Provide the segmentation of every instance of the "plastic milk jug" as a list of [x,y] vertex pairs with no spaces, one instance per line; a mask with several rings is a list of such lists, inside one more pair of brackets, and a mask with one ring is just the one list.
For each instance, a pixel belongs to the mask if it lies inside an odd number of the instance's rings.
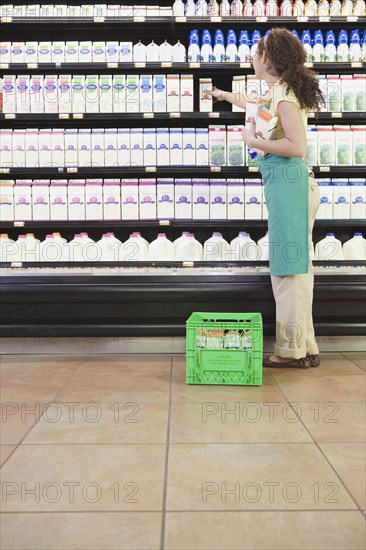
[[342,245],[340,240],[336,239],[334,233],[326,233],[326,237],[317,243],[315,247],[315,260],[343,260]]
[[201,242],[197,241],[192,233],[188,233],[185,237],[175,244],[175,257],[176,261],[202,261],[202,254],[203,252]]
[[168,239],[164,233],[159,233],[156,239],[150,243],[148,251],[148,261],[174,261],[175,257],[174,246],[172,242]]
[[263,261],[269,261],[269,239],[268,230],[265,235],[265,236],[258,240],[257,244],[258,254],[258,260]]
[[343,244],[343,255],[345,260],[366,260],[366,239],[363,238],[362,233],[356,232],[352,238]]
[[250,235],[246,232],[239,232],[239,236],[232,240],[230,244],[232,250],[233,256],[233,261],[241,261],[252,260],[254,261],[258,259],[258,252],[257,245],[254,240],[251,239]]
[[205,241],[203,249],[203,261],[214,262],[221,261],[225,261],[230,259],[230,247],[228,243],[222,236],[221,232],[213,232],[212,237]]

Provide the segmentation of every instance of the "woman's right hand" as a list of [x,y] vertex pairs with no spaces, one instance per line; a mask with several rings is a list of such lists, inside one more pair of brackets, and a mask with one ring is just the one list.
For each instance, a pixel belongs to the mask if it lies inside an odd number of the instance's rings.
[[211,91],[207,91],[207,94],[211,95],[214,98],[218,101],[224,101],[225,99],[225,92],[222,90],[218,88],[215,88]]

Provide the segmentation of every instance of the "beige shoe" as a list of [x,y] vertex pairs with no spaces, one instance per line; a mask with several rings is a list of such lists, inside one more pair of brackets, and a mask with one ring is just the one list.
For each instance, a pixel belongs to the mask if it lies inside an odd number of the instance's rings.
[[263,360],[263,367],[270,368],[308,368],[311,366],[310,362],[309,357],[305,357],[300,359],[291,359],[287,362],[279,362],[271,361],[270,357],[267,357],[267,358]]

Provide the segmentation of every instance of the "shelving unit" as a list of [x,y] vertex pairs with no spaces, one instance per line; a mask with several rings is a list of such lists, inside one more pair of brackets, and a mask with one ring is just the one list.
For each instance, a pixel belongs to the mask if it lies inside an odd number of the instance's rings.
[[[125,262],[111,265],[101,264],[24,264],[18,267],[2,264],[0,329],[3,337],[26,336],[65,336],[184,335],[185,319],[195,310],[236,311],[262,311],[266,335],[273,334],[275,309],[267,263],[261,262],[186,265],[178,264],[129,264]],[[216,103],[213,113],[198,113],[198,77],[213,76],[215,85],[230,90],[232,76],[254,73],[250,63],[109,63],[11,64],[0,65],[0,74],[125,74],[192,73],[195,81],[195,113],[111,113],[89,114],[32,114],[0,115],[0,122],[4,128],[39,127],[121,127],[162,126],[173,127],[206,126],[217,123],[240,123],[244,115],[231,112],[229,104]],[[130,18],[121,19],[102,18],[44,19],[33,20],[18,18],[0,20],[0,31],[3,40],[93,40],[124,39],[149,43],[151,39],[174,42],[178,39],[187,44],[189,31],[194,28],[203,29],[229,28],[265,31],[275,25],[298,30],[365,28],[366,17],[230,18]],[[364,293],[366,288],[364,273],[365,262],[327,263],[327,267],[315,261],[314,321],[317,335],[363,335],[365,327]],[[266,220],[208,220],[137,221],[0,222],[0,229],[9,231],[11,237],[30,230],[42,237],[46,232],[60,230],[69,239],[74,232],[85,229],[98,238],[107,229],[114,230],[118,237],[127,238],[131,229],[140,229],[151,241],[162,228],[170,238],[176,238],[183,229],[193,231],[199,240],[205,240],[214,229],[221,230],[228,239],[233,238],[239,230],[248,229],[255,240],[263,236],[267,225]],[[0,169],[0,179],[28,178],[32,179],[162,177],[251,177],[259,175],[254,167],[125,167],[56,168],[22,168]],[[317,220],[314,229],[314,243],[323,237],[326,229],[335,229],[338,238],[344,241],[366,225],[365,220]],[[366,63],[316,63],[308,65],[321,74],[354,74],[366,72]],[[310,124],[359,124],[364,122],[358,113],[320,113],[308,119]],[[313,168],[317,177],[364,177],[364,168],[354,166],[326,166]],[[172,0],[159,0],[161,6],[172,6]],[[147,2],[135,0],[135,5]]]

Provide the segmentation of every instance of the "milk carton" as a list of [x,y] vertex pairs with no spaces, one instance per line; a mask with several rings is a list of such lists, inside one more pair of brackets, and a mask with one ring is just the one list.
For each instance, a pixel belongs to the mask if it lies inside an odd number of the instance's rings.
[[208,128],[196,128],[196,166],[209,166],[209,132]]
[[245,195],[244,191],[245,189],[243,180],[228,180],[227,187],[227,216],[229,220],[244,220],[245,216],[244,203]]
[[364,112],[366,109],[366,75],[357,74],[354,75],[355,93],[355,109],[358,113],[359,111]]
[[51,155],[52,161],[52,165],[56,167],[61,167],[65,166],[65,148],[64,129],[52,129],[51,140],[52,150]]
[[212,97],[208,92],[212,91],[213,87],[211,78],[201,78],[199,81],[199,95],[200,99],[199,108],[200,112],[213,112],[213,101]]
[[86,108],[85,97],[85,77],[82,75],[74,75],[72,78],[72,84],[71,82],[72,90],[72,113],[85,113]]
[[[133,165],[133,161],[131,156],[132,152],[131,149],[135,144],[136,142],[130,143],[130,130],[126,129],[120,128],[117,135],[117,158],[118,166],[126,166]],[[141,148],[141,152],[139,149],[139,153],[141,156],[141,161],[142,163],[143,156],[142,145]]]
[[34,181],[32,185],[32,219],[35,221],[46,221],[50,220],[50,210],[49,187],[49,181]]
[[170,151],[169,128],[156,128],[156,139],[157,161],[157,166],[170,166]]
[[15,63],[16,64],[25,62],[25,43],[16,41],[12,42],[11,55],[11,63]]
[[139,185],[139,201],[140,219],[143,220],[152,219],[156,219],[157,215],[156,202],[156,182],[155,178],[150,180],[140,180]]
[[103,220],[103,192],[102,182],[99,180],[86,180],[85,191],[85,206],[86,220]]
[[190,179],[175,179],[175,219],[192,219],[192,183]]
[[78,63],[79,61],[79,43],[76,41],[66,41],[65,46],[65,62],[68,63]]
[[30,79],[30,111],[33,113],[44,113],[44,80],[42,75],[32,75]]
[[38,134],[39,154],[39,162],[40,166],[47,167],[52,167],[52,143],[51,139],[52,133],[51,129],[41,129]]
[[332,166],[336,164],[335,134],[332,127],[326,126],[317,126],[318,142],[318,160],[320,166]]
[[153,112],[167,112],[167,103],[166,80],[166,75],[153,75]]
[[365,219],[366,215],[366,183],[364,179],[353,178],[349,180],[349,184],[351,193],[350,202],[351,202],[350,209],[350,219]]
[[342,112],[351,112],[355,111],[355,83],[352,75],[341,75],[341,100]]
[[170,131],[170,166],[181,166],[183,162],[183,136],[181,128],[171,128]]
[[49,189],[50,195],[50,220],[64,221],[68,219],[67,190],[67,180],[56,180],[51,182]]
[[262,219],[262,211],[263,189],[262,182],[259,180],[245,180],[245,220],[257,220]]
[[119,62],[119,45],[118,41],[107,41],[106,44],[105,52],[106,60],[107,63],[114,63]]
[[317,128],[314,126],[308,126],[306,135],[307,141],[307,152],[305,161],[308,166],[318,166],[318,137]]
[[52,61],[52,43],[49,41],[42,41],[38,43],[38,61],[40,64],[45,63],[51,63]]
[[0,64],[9,64],[11,61],[11,42],[9,41],[3,41],[1,42],[0,43]]
[[0,182],[0,219],[3,221],[15,221],[14,212],[14,181],[10,180],[4,180]]
[[118,166],[118,132],[117,128],[106,128],[104,134],[105,163],[105,166]]
[[[17,167],[26,167],[26,147],[25,138],[26,130],[22,129],[14,129],[12,137],[12,148],[10,151],[10,162],[12,166]],[[5,143],[3,142],[4,146],[6,147],[10,139],[10,148],[11,148],[11,136],[10,132],[7,136],[5,129],[5,136],[4,134]]]
[[143,133],[144,137],[144,166],[156,166],[157,161],[156,150],[156,133],[155,128],[145,128]]
[[90,41],[83,41],[79,42],[79,62],[82,63],[91,63],[92,61],[92,42]]
[[188,166],[192,166],[196,165],[196,132],[195,128],[183,128],[183,139],[182,143],[183,149],[183,165]]
[[322,113],[323,112],[327,112],[329,110],[328,103],[327,91],[328,81],[326,75],[318,75],[317,77],[320,89],[324,100],[324,104],[321,108]]
[[139,191],[138,180],[128,179],[130,180],[122,180],[122,220],[139,220]]
[[206,220],[210,219],[210,187],[209,180],[200,178],[199,181],[194,181],[192,184],[192,215],[193,219],[198,220]]
[[16,113],[16,101],[17,97],[16,88],[16,75],[4,75],[2,83],[3,105],[3,113]]
[[167,75],[166,79],[167,93],[167,112],[180,112],[180,75],[176,74],[170,74],[172,75]]
[[125,75],[114,75],[112,83],[113,89],[112,95],[113,99],[113,112],[126,112],[126,80]]
[[105,157],[104,150],[105,152],[104,135],[104,129],[92,129],[91,138],[91,157],[93,166],[101,167],[105,166]]
[[132,42],[120,42],[119,49],[119,61],[122,62],[130,63],[132,62],[133,50],[133,46]]
[[80,128],[78,132],[78,166],[81,167],[91,166],[91,129],[86,129]]
[[139,104],[140,100],[139,95],[139,75],[127,75],[126,80],[126,112],[139,112]]
[[64,135],[65,157],[65,167],[78,167],[78,133],[76,129],[71,129],[67,128],[69,129],[65,129]]
[[72,108],[72,79],[71,75],[60,75],[58,80],[59,90],[59,113],[71,113],[73,109]]
[[100,62],[104,63],[106,61],[105,42],[97,41],[96,41],[92,43],[92,61],[93,63],[98,62],[96,63]]
[[130,132],[130,136],[131,166],[144,166],[144,160],[143,137],[143,128],[132,128]]
[[56,42],[52,42],[51,55],[51,62],[57,64],[64,62],[65,62],[65,42],[63,41],[54,41]]
[[57,76],[53,75],[48,75],[44,77],[44,109],[45,113],[58,113],[58,103],[59,93],[58,84],[58,80]]
[[329,112],[340,112],[342,104],[342,94],[341,81],[339,75],[328,75],[327,77],[328,83],[327,89],[328,107]]
[[153,79],[152,75],[140,75],[140,105],[139,110],[142,112],[153,112]]
[[209,162],[210,166],[225,166],[226,162],[226,126],[209,126]]
[[16,88],[17,92],[16,97],[16,113],[30,113],[30,96],[31,98],[30,89],[30,75],[25,75],[23,76],[18,76],[16,83]]
[[85,220],[85,181],[79,180],[70,180],[67,187],[68,195],[68,220]]
[[247,75],[246,90],[246,95],[247,95],[253,98],[259,98],[261,94],[261,81],[256,78],[255,75]]
[[38,142],[38,130],[26,129],[25,138],[25,167],[35,167],[39,166]]
[[193,75],[186,75],[182,74],[180,82],[180,112],[193,112],[194,110],[193,92],[194,88],[193,83]]
[[335,135],[336,151],[336,165],[340,166],[343,165],[352,165],[353,159],[353,150],[352,135],[351,131],[350,126],[342,126],[334,126]]
[[32,201],[31,184],[31,180],[17,180],[14,189],[14,216],[16,221],[28,221],[32,220]]
[[332,183],[330,179],[317,179],[320,195],[320,203],[318,211],[315,219],[333,219],[333,187]]
[[118,180],[104,180],[103,189],[103,216],[104,220],[121,220],[121,182]]
[[86,113],[99,113],[99,100],[100,96],[99,83],[99,75],[87,75],[85,83],[85,95]]
[[99,78],[99,109],[101,113],[113,112],[113,86],[112,75],[101,75]]
[[[19,165],[19,158],[16,156],[15,151],[13,132],[10,130],[0,129],[0,166],[5,168],[6,167],[20,167],[25,165]],[[13,161],[13,147],[14,149],[14,164]],[[24,151],[24,138],[23,140],[23,153]],[[25,161],[25,156],[23,160]]]
[[350,219],[351,188],[348,184],[348,179],[333,179],[334,204],[333,213],[334,219]]
[[210,219],[227,219],[227,185],[225,180],[218,181],[212,180],[210,182]]
[[159,220],[174,219],[174,180],[170,178],[162,178],[157,180],[157,217]]
[[[234,76],[232,83],[232,92],[236,94],[236,100],[239,100],[238,101],[245,96],[246,92],[246,78],[245,74],[240,76]],[[235,112],[244,112],[244,108],[242,108],[234,104],[232,104],[232,111]]]
[[365,166],[366,162],[366,126],[352,126],[353,148],[353,160],[352,164],[358,166]]
[[25,44],[25,50],[24,61],[26,64],[31,63],[37,63],[38,61],[38,42],[32,41],[27,41]]
[[227,166],[244,166],[244,153],[245,149],[244,142],[242,138],[242,134],[243,126],[227,126]]

